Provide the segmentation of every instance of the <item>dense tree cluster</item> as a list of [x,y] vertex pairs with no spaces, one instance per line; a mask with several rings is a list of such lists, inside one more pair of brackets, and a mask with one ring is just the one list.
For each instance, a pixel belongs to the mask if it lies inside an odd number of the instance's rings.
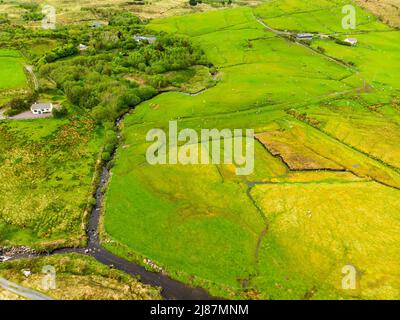
[[132,67],[148,74],[160,74],[169,71],[181,70],[196,64],[207,64],[207,61],[203,53],[199,48],[192,46],[188,40],[183,38],[173,37],[165,35],[160,35],[155,45],[146,46],[142,46],[136,50],[130,53],[128,57],[121,62],[124,67]]
[[102,54],[98,55],[85,57],[77,57],[72,60],[65,61],[61,61],[57,63],[43,65],[40,70],[41,76],[50,78],[56,83],[57,87],[63,91],[71,104],[90,111],[95,118],[99,121],[105,120],[110,122],[130,108],[135,106],[142,101],[153,97],[157,92],[154,88],[147,86],[138,87],[137,83],[124,80],[118,77],[118,69],[114,62],[113,54]]
[[39,10],[39,4],[32,2],[25,2],[27,3],[23,3],[19,4],[19,7],[28,11],[22,15],[23,20],[28,21],[39,21],[43,19],[44,18],[44,14],[42,14]]
[[55,49],[51,51],[44,56],[44,60],[49,63],[49,62],[53,62],[59,59],[68,57],[77,54],[79,51],[76,45],[72,44],[67,44],[69,45],[62,46]]
[[[125,12],[109,12],[100,10],[97,14],[104,19],[108,19],[108,24],[104,23],[94,28],[90,24],[65,26],[52,30],[33,30],[22,27],[5,29],[4,36],[0,37],[8,46],[19,47],[27,56],[31,56],[39,71],[38,76],[42,84],[40,90],[44,92],[49,91],[57,91],[68,99],[69,104],[91,114],[99,122],[112,121],[129,109],[157,94],[159,89],[169,85],[169,80],[165,74],[171,71],[182,72],[195,65],[209,65],[202,50],[193,44],[186,38],[174,36],[163,33],[155,33],[145,29],[145,24],[132,14]],[[31,43],[41,43],[41,39],[53,41],[56,46],[40,55],[31,54]],[[130,74],[137,74],[142,78],[146,79],[147,86],[141,81],[127,80]],[[150,43],[145,38],[138,40],[136,35],[156,37],[156,41]],[[60,117],[65,115],[66,110],[55,111],[55,116]],[[19,100],[21,108],[26,108],[28,104]],[[84,50],[79,50],[79,44],[84,44]],[[11,110],[17,110],[13,105]]]

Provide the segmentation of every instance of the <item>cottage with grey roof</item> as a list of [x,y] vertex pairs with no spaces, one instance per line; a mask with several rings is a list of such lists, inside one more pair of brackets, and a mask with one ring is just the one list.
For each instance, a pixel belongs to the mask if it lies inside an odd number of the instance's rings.
[[148,43],[153,44],[155,43],[157,38],[154,36],[144,36],[136,35],[132,38],[136,41],[139,42],[148,41]]
[[358,42],[359,41],[355,38],[348,38],[343,41],[351,45],[352,46],[356,46]]
[[51,113],[53,109],[53,104],[51,103],[36,103],[31,106],[31,112],[36,115],[48,113]]
[[311,33],[299,33],[298,35],[297,33],[296,39],[299,40],[306,40],[310,41],[313,39],[314,35]]

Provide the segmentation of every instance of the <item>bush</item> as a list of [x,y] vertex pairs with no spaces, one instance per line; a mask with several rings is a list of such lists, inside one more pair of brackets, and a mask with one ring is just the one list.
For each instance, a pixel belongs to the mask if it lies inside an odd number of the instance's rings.
[[56,48],[49,53],[45,55],[44,60],[49,63],[53,62],[59,59],[75,55],[75,54],[79,53],[79,52],[78,48],[74,45],[72,44],[68,44],[68,45]]
[[13,99],[6,104],[1,107],[8,109],[6,113],[7,116],[13,116],[25,111],[28,110],[38,97],[37,93],[35,92],[23,97],[18,97]]
[[141,23],[140,19],[129,12],[118,12],[113,14],[109,21],[109,26],[129,26]]
[[58,119],[61,118],[66,117],[68,114],[68,110],[64,107],[62,107],[58,109],[56,108],[54,108],[52,112],[54,118]]
[[150,99],[157,94],[157,90],[153,87],[149,86],[144,86],[137,89],[133,89],[141,99],[142,100],[146,100]]
[[26,21],[38,21],[42,20],[45,16],[45,15],[39,12],[33,12],[29,13],[26,13],[22,15],[23,20]]
[[111,153],[106,151],[102,153],[102,160],[105,161],[109,161],[111,158]]
[[104,146],[104,151],[109,153],[110,154],[114,151],[115,145],[116,144],[113,144],[109,143],[111,144],[106,144],[105,148]]
[[132,108],[139,104],[141,102],[141,98],[139,97],[133,92],[127,91],[129,92],[127,92],[121,96],[121,103],[126,106],[130,108]]

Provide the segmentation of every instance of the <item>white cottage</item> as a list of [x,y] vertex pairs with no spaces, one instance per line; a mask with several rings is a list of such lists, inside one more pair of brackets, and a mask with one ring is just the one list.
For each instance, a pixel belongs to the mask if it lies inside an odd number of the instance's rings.
[[40,114],[51,113],[53,109],[53,104],[51,103],[36,103],[31,106],[31,111],[32,113],[37,115]]
[[132,37],[134,38],[133,39],[138,42],[140,43],[141,42],[146,41],[151,44],[154,44],[156,41],[158,39],[154,36],[146,36],[136,35]]
[[352,46],[356,46],[358,42],[359,41],[355,38],[348,38],[343,41],[351,45]]
[[88,48],[88,46],[83,44],[79,44],[78,48],[79,48],[80,51],[86,51]]
[[296,35],[296,39],[298,40],[302,40],[305,41],[303,40],[309,41],[313,40],[314,34],[310,33],[300,33]]

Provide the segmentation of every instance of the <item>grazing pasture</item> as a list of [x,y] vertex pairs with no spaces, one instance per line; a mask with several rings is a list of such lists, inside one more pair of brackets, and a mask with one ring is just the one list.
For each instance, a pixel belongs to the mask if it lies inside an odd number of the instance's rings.
[[27,83],[26,77],[23,68],[23,59],[19,52],[15,50],[7,49],[0,49],[0,94],[5,91],[11,89],[18,89],[26,87]]
[[[217,71],[217,84],[194,97],[172,92],[162,94],[138,106],[126,119],[122,128],[123,140],[117,154],[106,199],[103,236],[109,249],[128,258],[140,261],[145,257],[149,258],[175,278],[209,289],[212,294],[228,297],[284,299],[371,298],[399,298],[400,285],[396,277],[396,270],[400,265],[397,242],[400,178],[399,164],[396,159],[399,137],[398,76],[399,32],[382,23],[370,13],[357,8],[360,25],[357,35],[348,34],[341,27],[342,8],[346,1],[311,1],[283,0],[270,2],[254,8],[237,8],[155,20],[150,23],[149,28],[188,36],[202,47]],[[197,131],[203,128],[254,128],[259,141],[255,142],[255,171],[247,177],[239,177],[234,174],[235,165],[207,165],[199,166],[163,165],[151,166],[146,162],[146,132],[153,128],[168,129],[168,120],[178,120],[178,128],[192,128]],[[331,38],[315,39],[310,46],[294,42],[260,23],[281,30],[335,34],[341,39],[352,35],[360,39],[357,47],[345,47]],[[342,268],[348,264],[354,265],[361,275],[355,291],[341,290]]]
[[[397,275],[399,267],[400,117],[400,30],[382,22],[392,18],[374,15],[376,1],[359,1],[372,12],[356,7],[357,25],[355,30],[345,30],[342,26],[344,0],[312,0],[235,1],[231,4],[210,0],[192,7],[186,0],[152,0],[139,4],[122,0],[46,1],[56,7],[58,26],[65,25],[59,34],[33,32],[41,24],[40,19],[26,19],[41,12],[28,12],[31,5],[39,10],[44,1],[38,1],[38,6],[5,0],[0,2],[1,27],[5,35],[2,43],[12,43],[22,51],[0,48],[0,104],[27,91],[24,63],[30,60],[39,79],[40,97],[64,105],[58,118],[0,122],[0,247],[27,246],[40,250],[85,245],[88,213],[94,202],[93,198],[100,161],[111,159],[115,144],[120,143],[115,156],[107,165],[111,170],[109,183],[101,191],[105,193],[101,230],[102,245],[114,253],[192,285],[205,288],[215,297],[252,299],[400,299],[400,284]],[[245,177],[235,175],[236,164],[206,165],[151,165],[146,161],[147,131],[157,128],[167,131],[170,120],[177,121],[179,129],[254,129],[254,171]],[[82,299],[159,298],[159,292],[90,259],[76,254],[1,263],[0,276],[38,290],[38,274],[26,279],[21,272],[25,267],[37,271],[45,264],[56,264],[61,283],[53,297]],[[342,290],[343,267],[351,265],[357,270],[356,289]],[[154,45],[136,42],[131,38],[137,33],[154,33],[158,39]],[[113,122],[129,108],[133,109],[120,123],[120,133],[114,131]],[[313,41],[296,41],[296,34],[313,32]],[[357,46],[347,46],[344,39],[357,38]],[[105,24],[97,29],[88,27],[94,20]],[[144,21],[122,14],[127,12],[137,13]],[[13,25],[27,26],[17,30],[14,37]],[[85,50],[78,51],[78,43],[85,43]],[[25,39],[24,30],[35,36]],[[159,32],[178,35],[173,38]]]
[[[260,250],[260,275],[254,280],[254,284],[265,288],[264,297],[273,299],[280,298],[297,298],[303,296],[316,299],[335,298],[343,294],[355,297],[361,296],[367,299],[373,299],[400,296],[397,272],[400,258],[397,246],[400,228],[398,216],[399,209],[399,191],[379,185],[373,182],[309,183],[286,183],[258,186],[253,189],[252,194],[269,220],[269,228]],[[359,271],[359,282],[356,290],[347,291],[342,288],[342,268],[346,265],[353,265]]]
[[79,120],[36,119],[32,120],[0,122],[0,178],[2,182],[0,186],[0,246],[27,245],[39,249],[49,249],[65,245],[78,245],[84,243],[85,239],[84,223],[86,218],[84,214],[92,191],[92,181],[100,148],[102,144],[102,131],[95,127],[92,121],[88,119]]

